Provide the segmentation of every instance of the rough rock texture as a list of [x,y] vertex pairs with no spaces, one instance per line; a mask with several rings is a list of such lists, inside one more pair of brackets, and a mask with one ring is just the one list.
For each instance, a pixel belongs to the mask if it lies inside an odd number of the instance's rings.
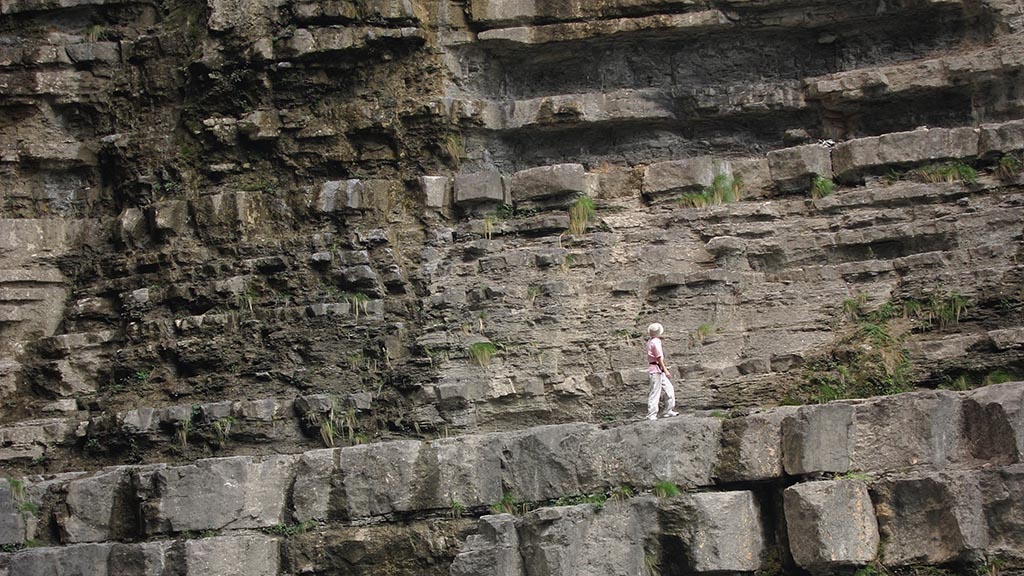
[[813,573],[828,573],[843,565],[864,565],[874,560],[878,553],[879,535],[873,507],[866,487],[862,482],[841,480],[802,483],[787,489],[784,494],[787,525],[790,547],[797,564]]
[[[1024,306],[1022,158],[1024,154],[1024,10],[1018,0],[820,1],[536,0],[0,0],[0,467],[0,574],[417,574],[480,573],[491,559],[512,573],[720,573],[802,569],[852,571],[867,555],[797,562],[782,490],[836,475],[863,475],[883,532],[894,543],[880,561],[909,568],[918,561],[971,572],[994,558],[1010,571],[1021,563],[1018,466],[1024,457]],[[643,423],[645,326],[663,322],[682,419]],[[491,505],[512,499],[534,511],[476,527]],[[668,482],[688,492],[667,501],[623,496],[665,489]],[[807,548],[822,559],[832,543],[803,529]],[[614,496],[636,505],[567,506]],[[921,523],[943,528],[921,541],[909,537]],[[459,556],[470,535],[481,553]]]

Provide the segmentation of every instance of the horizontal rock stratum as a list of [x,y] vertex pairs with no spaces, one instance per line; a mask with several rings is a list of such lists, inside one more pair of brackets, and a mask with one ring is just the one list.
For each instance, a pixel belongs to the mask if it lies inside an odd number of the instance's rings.
[[[508,433],[463,436],[431,441],[396,441],[276,456],[213,458],[182,466],[156,465],[116,467],[93,472],[20,479],[17,491],[4,487],[3,538],[9,544],[42,537],[51,522],[59,528],[58,547],[26,550],[1,557],[11,576],[47,562],[95,566],[98,574],[123,574],[120,562],[138,562],[144,575],[167,563],[185,562],[196,575],[207,562],[223,562],[228,575],[252,568],[259,574],[278,574],[288,550],[287,526],[357,527],[368,522],[403,522],[485,509],[500,502],[537,510],[521,516],[487,516],[453,563],[452,574],[484,574],[493,561],[511,574],[533,573],[528,565],[569,566],[588,558],[613,574],[630,574],[651,552],[652,535],[678,540],[682,549],[661,549],[661,562],[689,562],[696,573],[761,569],[772,531],[771,492],[785,489],[784,508],[790,549],[798,565],[815,572],[868,563],[880,556],[879,535],[889,543],[881,557],[887,564],[944,563],[996,552],[1018,558],[1024,521],[1019,495],[1024,491],[1024,383],[1008,383],[963,393],[935,391],[763,411],[733,418],[686,416],[605,428],[588,424],[545,426]],[[918,539],[919,519],[942,509],[939,539]],[[590,505],[543,507],[586,494],[613,494],[603,508]],[[633,498],[667,483],[685,490],[680,496]],[[607,534],[608,541],[586,538],[578,542],[557,532]],[[613,555],[597,561],[581,544],[609,548]],[[153,541],[136,544],[104,543],[138,535]],[[248,550],[232,563],[224,556],[231,550]],[[634,535],[613,544],[611,534]]]

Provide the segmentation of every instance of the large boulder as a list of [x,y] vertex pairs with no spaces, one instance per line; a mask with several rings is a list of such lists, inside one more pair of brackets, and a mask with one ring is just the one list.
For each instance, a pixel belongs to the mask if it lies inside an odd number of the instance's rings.
[[583,166],[579,164],[559,164],[533,168],[517,172],[511,176],[510,187],[511,198],[517,205],[546,207],[553,206],[563,207],[579,196],[586,194],[588,188],[586,176]]
[[451,565],[450,576],[524,576],[520,545],[515,517],[510,514],[501,514],[481,517],[478,526],[478,533],[468,537],[464,547]]
[[647,166],[643,173],[642,186],[642,191],[645,196],[656,198],[691,192],[700,191],[711,185],[718,168],[714,159],[709,156],[701,156],[687,159],[655,163]]
[[851,431],[853,424],[853,408],[848,404],[836,403],[826,405],[801,407],[794,415],[784,418],[782,425],[783,464],[787,474],[795,475],[822,472],[845,472],[850,469]]
[[188,540],[185,545],[185,562],[188,575],[247,576],[278,576],[280,568],[279,540],[262,534],[240,534]]
[[733,491],[694,494],[675,499],[661,506],[660,519],[663,535],[679,540],[685,552],[688,573],[707,574],[753,572],[762,568],[762,559],[765,548],[764,536],[759,509],[753,493],[746,491]]
[[296,457],[283,455],[260,458],[244,456],[201,460],[192,465],[171,467],[158,466],[142,468],[136,474],[135,482],[142,513],[143,530],[147,534],[175,533],[187,530],[198,531],[217,529],[261,528],[283,523],[287,520],[286,502],[294,476]]
[[869,563],[877,557],[879,542],[879,534],[873,506],[866,486],[863,482],[852,480],[836,480],[800,483],[784,490],[784,508],[790,548],[794,559],[799,566],[815,574],[827,574],[840,567],[862,565]]
[[779,190],[785,192],[809,191],[815,177],[832,178],[832,172],[831,149],[817,144],[808,145],[772,151],[767,156],[772,180]]
[[783,472],[782,422],[787,418],[795,415],[798,411],[798,407],[783,407],[772,410],[728,419],[722,422],[722,450],[713,475],[723,482],[762,480],[781,477]]
[[463,207],[481,204],[494,204],[509,203],[510,198],[507,194],[503,177],[498,171],[485,171],[474,173],[460,174],[455,176],[454,183],[454,201],[457,206]]
[[65,489],[64,506],[56,515],[62,541],[70,543],[98,542],[137,536],[137,511],[132,504],[134,494],[131,482],[130,468],[117,467],[67,482]]
[[979,132],[974,128],[934,128],[887,134],[882,136],[858,139],[840,143],[834,149],[832,155],[833,171],[838,179],[849,182],[858,182],[867,174],[876,174],[933,162],[973,158],[978,154]]

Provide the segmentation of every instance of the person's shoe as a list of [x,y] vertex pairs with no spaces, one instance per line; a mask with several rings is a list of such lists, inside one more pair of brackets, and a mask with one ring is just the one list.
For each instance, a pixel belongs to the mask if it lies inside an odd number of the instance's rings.
[[653,415],[651,415],[646,417],[647,420],[651,420],[652,421],[657,420],[657,416]]
[[662,416],[665,417],[672,417],[677,416],[680,414],[678,412],[672,411],[668,411]]

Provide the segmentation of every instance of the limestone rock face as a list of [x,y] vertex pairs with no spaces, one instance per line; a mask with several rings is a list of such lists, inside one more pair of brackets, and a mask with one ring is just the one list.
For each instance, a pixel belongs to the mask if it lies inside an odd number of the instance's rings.
[[873,561],[878,553],[879,535],[873,507],[865,485],[858,481],[839,480],[800,483],[784,491],[786,520],[790,545],[794,559],[801,567],[815,573],[829,573],[837,567],[863,565]]

